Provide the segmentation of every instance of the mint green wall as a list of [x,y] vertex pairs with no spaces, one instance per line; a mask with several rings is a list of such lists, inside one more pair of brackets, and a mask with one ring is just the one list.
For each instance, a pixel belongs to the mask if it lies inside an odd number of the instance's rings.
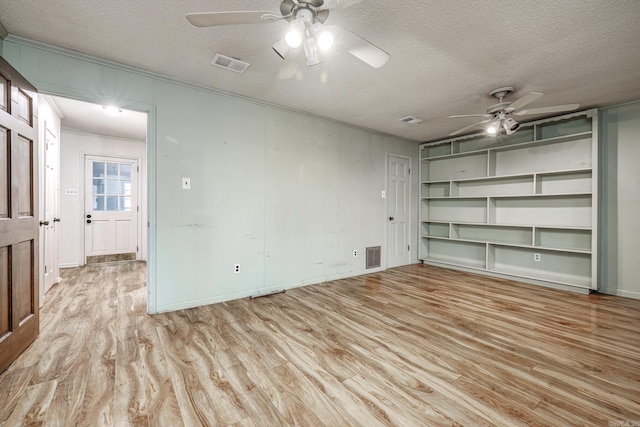
[[640,298],[640,114],[640,102],[603,109],[600,114],[601,162],[601,186],[602,202],[600,215],[602,232],[600,238],[601,251],[600,291],[604,293]]
[[[41,91],[96,102],[114,102],[124,108],[145,111],[149,116],[148,160],[149,180],[149,312],[164,311],[205,304],[367,272],[364,268],[364,247],[382,245],[385,260],[386,232],[386,205],[380,194],[385,187],[386,155],[392,153],[412,158],[412,170],[417,170],[417,143],[378,134],[317,117],[273,107],[235,96],[171,81],[146,73],[10,36],[4,43],[4,56]],[[412,260],[416,262],[416,228],[412,227]],[[192,190],[181,189],[181,177],[191,177]],[[411,200],[417,200],[417,174],[413,174]],[[412,224],[417,220],[417,205],[412,203]],[[241,274],[233,274],[234,263],[241,263]],[[360,257],[352,258],[352,249],[357,249]]]

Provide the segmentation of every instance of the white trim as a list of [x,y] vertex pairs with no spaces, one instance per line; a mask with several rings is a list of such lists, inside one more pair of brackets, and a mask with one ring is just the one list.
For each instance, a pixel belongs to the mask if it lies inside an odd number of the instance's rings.
[[640,299],[640,292],[624,290],[623,289],[611,288],[602,288],[598,290],[598,293],[616,296],[631,298],[636,299]]
[[59,268],[72,268],[79,267],[81,266],[77,263],[61,263],[59,266]]

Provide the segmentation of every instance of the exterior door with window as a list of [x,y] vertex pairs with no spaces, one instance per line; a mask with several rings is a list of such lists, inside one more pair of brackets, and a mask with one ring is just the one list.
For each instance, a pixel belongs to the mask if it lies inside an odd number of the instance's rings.
[[[126,259],[138,259],[138,196],[137,192],[138,178],[138,163],[136,159],[113,158],[87,155],[85,159],[85,216],[84,220],[85,236],[85,262],[90,263],[98,260],[103,261]],[[117,255],[121,257],[108,257]]]

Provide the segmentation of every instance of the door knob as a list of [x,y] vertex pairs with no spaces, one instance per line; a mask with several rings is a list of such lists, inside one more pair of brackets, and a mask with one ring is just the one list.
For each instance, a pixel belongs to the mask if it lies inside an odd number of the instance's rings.
[[392,217],[391,215],[389,218],[390,221],[393,221],[394,219],[393,215]]
[[91,219],[87,219],[86,222],[88,224],[90,224],[92,222]]
[[44,225],[47,226],[49,225],[49,221],[45,220],[44,221],[40,221],[40,226]]
[[59,218],[54,218],[53,221],[55,222],[59,222],[62,220]]

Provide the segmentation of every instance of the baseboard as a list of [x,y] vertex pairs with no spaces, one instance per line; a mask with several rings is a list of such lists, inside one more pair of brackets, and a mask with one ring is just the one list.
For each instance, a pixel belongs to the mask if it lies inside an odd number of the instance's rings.
[[80,267],[80,264],[78,263],[64,263],[59,265],[59,268],[71,268]]
[[246,291],[187,301],[171,304],[157,306],[155,311],[148,311],[151,314],[174,311],[208,305],[239,299],[267,294],[279,291],[293,289],[299,287],[323,283],[331,281],[373,273],[384,271],[385,267],[376,268],[349,272],[312,279],[305,280],[295,283],[274,285],[267,288],[259,288]]
[[636,299],[640,299],[640,292],[636,291],[631,291],[623,290],[615,288],[601,288],[597,290],[599,293],[611,295],[624,297]]

